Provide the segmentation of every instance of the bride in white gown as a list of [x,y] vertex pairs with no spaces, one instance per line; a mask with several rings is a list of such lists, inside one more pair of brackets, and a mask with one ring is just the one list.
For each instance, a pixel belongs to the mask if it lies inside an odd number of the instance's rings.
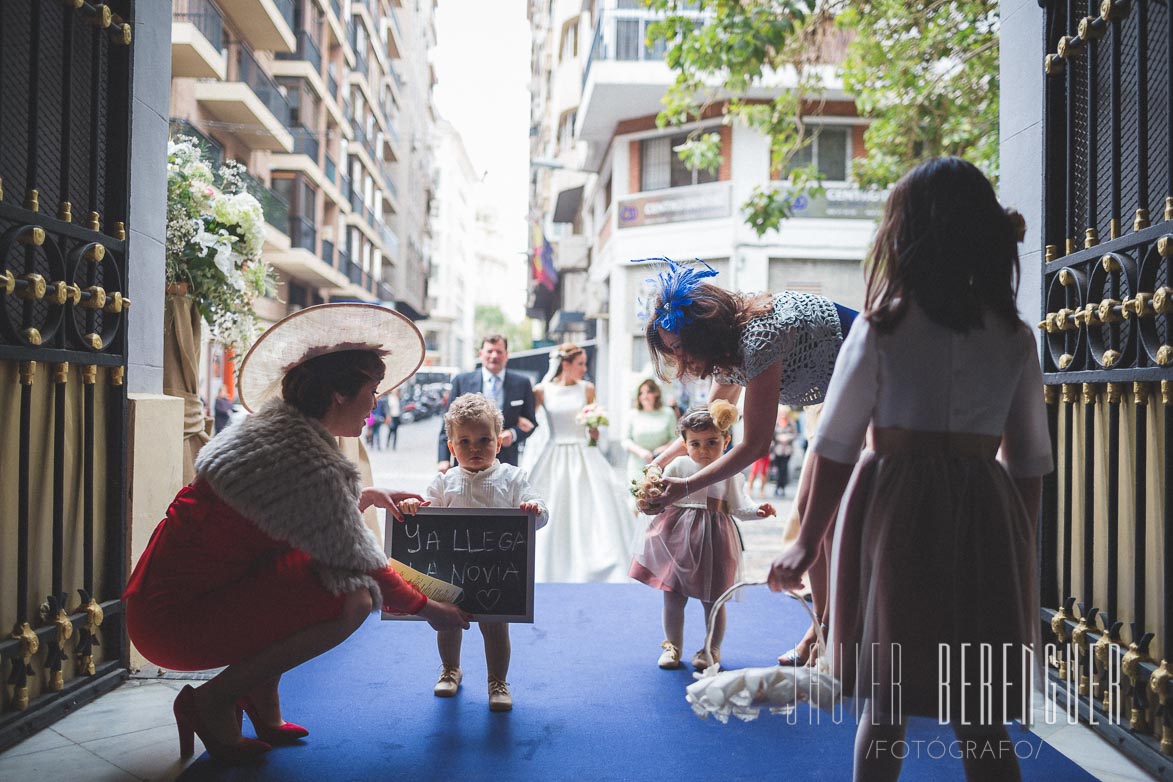
[[537,582],[626,582],[632,554],[633,521],[622,497],[623,487],[615,480],[610,466],[597,447],[588,445],[588,431],[574,420],[585,405],[595,401],[594,385],[583,380],[587,367],[586,352],[575,344],[562,344],[551,355],[551,372],[534,390],[536,404],[545,411],[546,423],[536,430],[546,434],[544,445],[529,439],[523,459],[534,491],[546,501],[551,516],[548,525],[535,537]]

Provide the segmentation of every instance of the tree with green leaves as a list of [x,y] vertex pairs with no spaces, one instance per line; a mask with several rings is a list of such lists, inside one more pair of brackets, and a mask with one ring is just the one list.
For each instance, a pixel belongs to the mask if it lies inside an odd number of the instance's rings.
[[[814,132],[808,121],[818,116],[829,78],[840,76],[845,90],[854,97],[859,114],[872,120],[865,134],[868,158],[854,161],[851,175],[863,186],[885,187],[918,161],[938,155],[958,155],[973,162],[992,178],[997,174],[998,128],[998,2],[989,0],[644,0],[646,7],[664,13],[664,19],[650,26],[648,36],[667,43],[666,62],[676,73],[656,122],[661,127],[691,123],[718,111],[727,123],[739,120],[771,139],[771,169],[786,176],[784,187],[758,187],[741,209],[759,236],[781,225],[797,196],[822,193],[821,178],[815,166],[794,166],[794,157],[811,144]],[[719,135],[697,131],[675,150],[687,165],[714,171],[720,163]]]
[[[485,334],[498,333],[504,335],[508,341],[509,349],[514,352],[529,349],[532,345],[532,321],[528,318],[523,318],[521,322],[515,322],[509,321],[499,307],[495,305],[477,305],[474,314],[474,326],[476,333],[475,339],[480,340]],[[473,349],[479,349],[480,345],[479,340]]]

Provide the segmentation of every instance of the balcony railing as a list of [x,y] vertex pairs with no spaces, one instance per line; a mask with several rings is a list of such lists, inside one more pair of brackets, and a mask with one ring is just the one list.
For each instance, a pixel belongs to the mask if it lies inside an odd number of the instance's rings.
[[398,237],[390,227],[383,220],[376,220],[376,228],[386,254],[393,258],[399,258],[400,241]]
[[388,162],[380,160],[379,165],[379,170],[386,187],[397,200],[398,198],[398,191]]
[[302,60],[310,63],[316,72],[320,73],[322,68],[322,58],[319,44],[313,38],[307,30],[298,30],[296,34],[297,44],[295,52],[289,53],[277,53],[276,58],[282,60]]
[[[594,31],[591,45],[584,68],[582,82],[585,87],[593,62],[603,60],[626,61],[662,61],[666,55],[667,43],[663,38],[648,42],[648,26],[664,18],[662,14],[642,9],[602,9]],[[703,21],[707,14],[697,11],[679,11],[679,15]]]
[[247,84],[270,111],[277,120],[284,123],[289,115],[288,103],[274,80],[266,73],[262,69],[252,53],[247,46],[242,43],[237,46],[237,79]]
[[223,21],[221,13],[210,0],[173,0],[173,21],[191,23],[215,47],[219,50],[223,50]]
[[346,274],[348,279],[353,283],[361,286],[363,283],[363,271],[359,265],[350,260],[350,255],[339,250],[339,262],[337,268]]
[[335,248],[333,242],[327,240],[323,240],[321,246],[321,259],[328,265],[336,268],[336,264],[337,260],[335,256]]
[[339,87],[337,79],[332,69],[328,69],[327,76],[327,82],[329,93],[331,96],[337,100],[339,93]]
[[308,250],[314,254],[317,249],[315,222],[305,216],[291,215],[289,222],[289,234],[292,246]]
[[339,0],[330,0],[329,4],[336,18],[343,22],[342,16],[342,12],[341,7]]
[[186,136],[192,138],[201,152],[203,157],[214,173],[221,166],[224,160],[224,154],[222,145],[203,133],[186,119],[178,118],[171,118],[170,123],[170,132],[172,136]]
[[401,41],[402,40],[406,40],[395,8],[392,5],[390,15],[391,21]]
[[295,21],[294,0],[274,0],[274,3],[281,15],[291,29],[294,27]]
[[379,281],[377,285],[377,295],[380,301],[387,302],[391,302],[395,301],[394,291],[390,285],[383,281]]
[[246,190],[260,201],[264,212],[266,222],[285,233],[289,231],[289,219],[290,207],[288,201],[271,190],[248,171],[240,173]]
[[339,186],[343,199],[350,201],[352,190],[351,178],[344,173],[341,177]]
[[329,154],[325,155],[324,172],[327,180],[333,185],[336,181],[336,177],[337,171],[335,162]]
[[289,130],[294,139],[294,153],[307,155],[317,165],[319,161],[320,142],[317,134],[313,131],[303,126],[291,126]]

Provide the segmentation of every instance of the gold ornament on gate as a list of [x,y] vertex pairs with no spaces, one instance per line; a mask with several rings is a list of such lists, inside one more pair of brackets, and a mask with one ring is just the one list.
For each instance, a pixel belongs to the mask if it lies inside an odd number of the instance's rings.
[[1147,726],[1147,715],[1146,710],[1138,705],[1138,700],[1143,697],[1143,691],[1139,689],[1139,684],[1142,662],[1153,662],[1146,650],[1142,652],[1137,642],[1132,642],[1121,661],[1121,670],[1129,679],[1131,686],[1133,703],[1130,715],[1130,729],[1135,730],[1145,730]]
[[1149,678],[1149,689],[1158,697],[1162,719],[1162,729],[1160,737],[1160,749],[1163,754],[1173,755],[1173,715],[1171,711],[1169,702],[1171,687],[1170,680],[1173,676],[1173,671],[1170,670],[1168,661],[1163,659],[1158,669]]
[[31,664],[32,657],[38,652],[40,643],[38,638],[28,623],[24,622],[15,626],[11,637],[20,642],[20,650],[12,662],[12,671],[8,682],[13,685],[13,705],[16,710],[25,711],[29,704],[28,677],[35,674]]

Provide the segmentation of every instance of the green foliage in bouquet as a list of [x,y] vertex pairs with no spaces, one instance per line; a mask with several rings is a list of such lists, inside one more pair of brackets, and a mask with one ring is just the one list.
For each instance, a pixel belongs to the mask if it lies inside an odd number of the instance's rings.
[[255,339],[259,327],[254,306],[257,297],[275,293],[275,280],[272,272],[261,256],[264,239],[264,213],[258,200],[246,191],[241,175],[243,166],[232,160],[219,168],[219,187],[215,184],[212,170],[203,159],[199,148],[191,138],[178,137],[169,142],[166,248],[166,277],[168,286],[186,284],[210,330],[210,337],[240,352]]

